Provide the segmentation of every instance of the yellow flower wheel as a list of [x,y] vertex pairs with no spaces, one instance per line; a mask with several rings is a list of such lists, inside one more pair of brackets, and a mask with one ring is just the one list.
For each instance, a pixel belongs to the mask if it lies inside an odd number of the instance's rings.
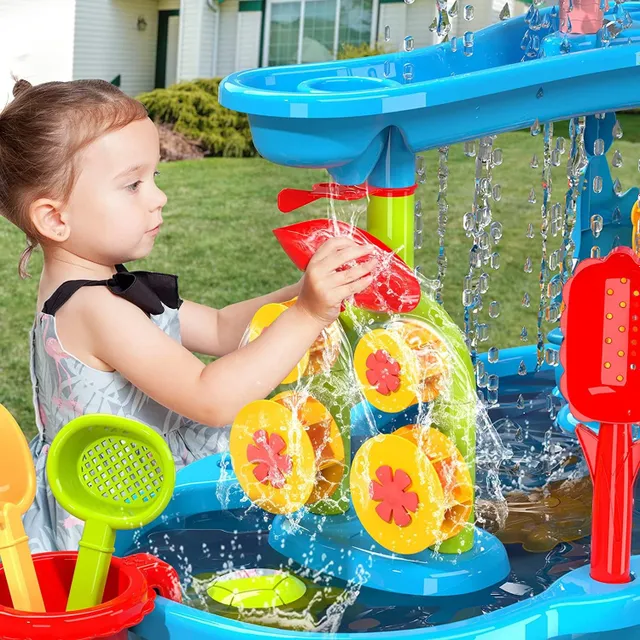
[[[253,341],[265,331],[290,305],[271,303],[261,307],[254,316],[249,327],[249,342]],[[309,351],[303,357],[296,367],[281,383],[288,384],[298,381],[305,373],[309,364]]]
[[413,426],[407,426],[396,430],[393,434],[415,443],[427,456],[438,474],[444,493],[445,512],[440,541],[453,537],[467,524],[472,511],[474,491],[472,478],[468,467],[463,457],[451,439],[434,427],[427,429],[420,428]]
[[350,478],[350,483],[353,505],[360,521],[370,536],[384,548],[400,554],[414,554],[422,551],[435,543],[439,537],[445,514],[444,492],[436,470],[427,457],[413,441],[392,434],[374,436],[362,445],[354,458]]
[[313,446],[305,428],[293,412],[281,404],[272,400],[259,400],[248,404],[239,412],[232,426],[230,437],[230,450],[234,471],[243,490],[256,505],[269,512],[279,514],[293,513],[299,509],[309,500],[316,482],[316,466]]
[[366,399],[377,409],[390,413],[399,412],[416,403],[419,397],[426,402],[432,401],[440,394],[447,365],[447,355],[445,346],[426,324],[416,319],[404,318],[388,323],[384,328],[372,330],[364,335],[356,347],[354,355],[354,364],[356,375]]
[[323,404],[311,396],[291,391],[286,391],[274,397],[274,401],[280,403],[294,413],[305,429],[311,441],[314,452],[317,472],[315,486],[307,503],[311,504],[331,496],[338,487],[345,470],[344,461],[345,457],[344,444],[341,434],[333,417]]

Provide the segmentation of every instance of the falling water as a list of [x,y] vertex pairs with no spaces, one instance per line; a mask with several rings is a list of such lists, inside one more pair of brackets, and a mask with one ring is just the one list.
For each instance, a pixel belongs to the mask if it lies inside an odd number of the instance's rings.
[[437,198],[438,212],[438,225],[437,229],[439,244],[437,263],[438,272],[436,294],[436,300],[442,304],[442,290],[447,268],[447,258],[445,245],[446,229],[449,206],[447,200],[447,194],[449,170],[448,166],[449,150],[449,146],[444,146],[439,149],[439,164],[438,171],[439,189]]

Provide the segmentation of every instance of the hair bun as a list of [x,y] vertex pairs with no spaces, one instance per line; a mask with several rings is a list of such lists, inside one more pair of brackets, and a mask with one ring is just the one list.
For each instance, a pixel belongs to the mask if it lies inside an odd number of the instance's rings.
[[24,79],[17,79],[14,85],[13,90],[13,96],[17,98],[20,95],[29,90],[32,86],[30,82]]

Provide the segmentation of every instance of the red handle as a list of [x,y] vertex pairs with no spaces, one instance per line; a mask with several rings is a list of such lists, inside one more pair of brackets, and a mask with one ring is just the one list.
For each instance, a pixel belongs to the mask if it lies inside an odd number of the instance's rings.
[[366,197],[367,193],[367,189],[363,186],[352,186],[342,185],[335,183],[320,183],[314,185],[310,191],[297,189],[284,189],[278,195],[278,207],[281,212],[288,213],[317,200],[323,198],[346,201],[357,200]]
[[147,581],[149,588],[155,590],[161,596],[179,603],[182,602],[182,594],[180,586],[179,576],[174,568],[150,554],[146,553],[139,553],[123,559],[123,561],[136,567],[143,575]]
[[593,484],[592,532],[591,549],[591,577],[595,580],[606,583],[626,583],[630,581],[630,565],[633,510],[633,487],[640,465],[640,442],[632,444],[632,425],[602,423],[598,435],[583,425],[578,425],[576,431],[587,460]]

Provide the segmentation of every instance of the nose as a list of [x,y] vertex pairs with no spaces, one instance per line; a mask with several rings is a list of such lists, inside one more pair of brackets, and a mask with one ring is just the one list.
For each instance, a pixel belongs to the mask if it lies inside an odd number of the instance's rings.
[[161,209],[166,205],[168,199],[165,193],[161,189],[156,186],[156,193],[152,205],[151,210],[154,211]]

